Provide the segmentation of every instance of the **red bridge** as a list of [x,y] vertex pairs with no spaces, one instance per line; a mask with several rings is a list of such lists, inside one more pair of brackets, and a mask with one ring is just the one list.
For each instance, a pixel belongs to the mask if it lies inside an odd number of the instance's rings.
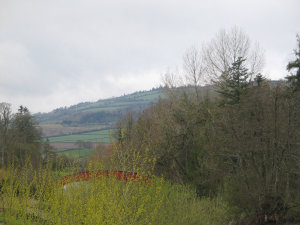
[[61,178],[60,183],[60,184],[64,186],[67,184],[74,182],[84,181],[88,181],[91,179],[99,177],[100,175],[105,177],[109,177],[113,176],[114,177],[118,180],[126,180],[124,181],[133,180],[145,182],[147,182],[151,179],[150,178],[137,175],[138,174],[133,172],[117,171],[98,171],[96,172],[83,172],[76,174],[71,175]]

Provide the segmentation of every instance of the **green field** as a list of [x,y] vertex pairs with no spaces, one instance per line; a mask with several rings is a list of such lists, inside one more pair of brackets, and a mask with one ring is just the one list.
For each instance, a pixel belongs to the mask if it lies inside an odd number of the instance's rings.
[[107,126],[99,125],[78,126],[64,126],[60,124],[39,124],[39,126],[42,130],[42,133],[44,137],[50,137],[66,135],[71,134],[87,132],[92,131],[100,130],[106,128],[107,128]]
[[71,158],[78,158],[87,157],[91,155],[93,151],[93,149],[71,149],[69,150],[57,151],[56,153],[60,155],[64,155]]
[[65,135],[61,136],[53,137],[48,138],[50,143],[75,143],[78,141],[82,141],[96,143],[110,143],[113,137],[114,130],[112,129],[103,129],[103,130],[88,132],[81,133],[79,134]]

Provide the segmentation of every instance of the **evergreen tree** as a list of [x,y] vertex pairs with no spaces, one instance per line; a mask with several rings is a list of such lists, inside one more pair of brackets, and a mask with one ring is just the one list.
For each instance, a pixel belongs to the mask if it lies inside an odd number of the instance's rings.
[[294,51],[296,58],[294,61],[289,62],[287,66],[287,70],[290,71],[296,70],[296,72],[294,73],[290,72],[292,73],[288,76],[286,78],[288,81],[292,86],[295,91],[298,90],[300,90],[300,39],[299,35],[297,35],[297,39],[298,51],[297,49]]
[[261,73],[258,73],[254,79],[255,82],[257,86],[261,86],[263,83],[264,81],[265,83],[266,79]]
[[221,79],[221,80],[218,84],[220,88],[221,89],[217,91],[222,95],[222,98],[221,105],[228,104],[235,104],[239,102],[240,100],[241,95],[244,93],[246,88],[249,84],[248,77],[249,77],[248,70],[243,64],[246,60],[241,57],[239,57],[232,65],[228,70],[228,71],[222,74]]
[[14,116],[11,126],[11,130],[14,141],[13,153],[14,159],[19,161],[20,163],[24,163],[26,156],[30,157],[34,167],[37,165],[40,159],[41,155],[40,149],[41,150],[42,139],[41,132],[37,127],[38,123],[36,122],[34,118],[26,107],[20,106],[17,113]]

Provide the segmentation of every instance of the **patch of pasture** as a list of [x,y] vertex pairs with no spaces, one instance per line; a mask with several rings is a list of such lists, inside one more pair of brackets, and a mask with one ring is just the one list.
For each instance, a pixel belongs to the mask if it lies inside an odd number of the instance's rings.
[[52,137],[48,138],[50,143],[76,143],[77,141],[81,141],[95,143],[110,143],[113,136],[113,134],[114,130],[108,129],[103,129],[103,130],[88,132],[86,132],[78,134],[65,135],[54,137]]
[[62,154],[68,157],[73,158],[77,158],[88,157],[92,154],[93,150],[94,149],[69,149],[65,150],[57,151],[55,152],[60,155]]

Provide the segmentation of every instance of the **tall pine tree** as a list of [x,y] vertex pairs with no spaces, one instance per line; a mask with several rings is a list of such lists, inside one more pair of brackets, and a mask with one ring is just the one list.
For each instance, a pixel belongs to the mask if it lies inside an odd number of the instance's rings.
[[249,85],[248,76],[249,78],[248,70],[243,64],[246,60],[241,57],[239,57],[226,72],[222,74],[220,83],[219,84],[220,89],[218,91],[221,95],[222,96],[221,105],[230,104],[235,104],[239,102],[241,97],[245,91],[246,87]]
[[300,39],[299,35],[297,35],[297,39],[298,51],[297,49],[293,52],[295,52],[296,59],[293,61],[289,62],[287,66],[287,70],[290,71],[296,70],[296,72],[294,73],[291,72],[291,74],[285,78],[291,83],[293,89],[296,91],[296,90],[300,90]]

